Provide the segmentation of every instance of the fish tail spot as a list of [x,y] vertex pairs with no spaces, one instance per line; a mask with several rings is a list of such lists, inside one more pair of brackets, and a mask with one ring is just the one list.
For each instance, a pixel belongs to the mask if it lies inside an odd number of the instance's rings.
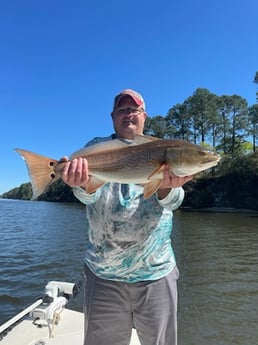
[[54,179],[56,175],[53,173],[51,173],[50,176],[53,180]]

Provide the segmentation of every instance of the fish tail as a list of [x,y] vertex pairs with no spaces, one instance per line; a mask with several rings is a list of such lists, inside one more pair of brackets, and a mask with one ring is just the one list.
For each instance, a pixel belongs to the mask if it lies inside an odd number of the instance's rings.
[[32,187],[33,194],[32,199],[35,199],[48,189],[50,185],[60,178],[60,171],[56,167],[59,163],[59,161],[43,156],[36,154],[26,150],[20,149],[15,149],[15,151],[19,153],[25,161],[28,171]]

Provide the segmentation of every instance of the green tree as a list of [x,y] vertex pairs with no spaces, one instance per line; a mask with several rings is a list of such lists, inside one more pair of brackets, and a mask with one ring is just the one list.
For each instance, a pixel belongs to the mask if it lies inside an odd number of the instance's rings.
[[28,183],[24,183],[22,184],[18,187],[12,189],[2,195],[2,198],[12,199],[29,200],[32,198],[32,189],[31,184],[29,181]]
[[248,111],[248,115],[250,124],[250,129],[249,131],[252,137],[253,148],[253,152],[257,151],[256,150],[256,142],[258,134],[258,104],[254,104],[253,106],[249,107]]
[[248,109],[246,100],[240,96],[236,95],[231,96],[223,95],[220,99],[219,106],[219,110],[222,118],[223,134],[222,141],[220,147],[223,148],[223,152],[231,154],[237,153],[241,150],[244,139],[248,132]]
[[178,103],[168,111],[166,118],[169,125],[172,130],[171,131],[174,135],[175,138],[186,140],[190,140],[192,134],[191,130],[192,122],[186,103],[182,104]]
[[[254,78],[254,81],[253,82],[257,84],[258,84],[258,72],[257,70]],[[256,93],[256,98],[258,103],[258,90]]]
[[167,120],[163,116],[159,115],[158,116],[152,117],[147,117],[146,120],[144,128],[144,134],[149,135],[155,136],[155,137],[167,139],[172,137],[172,135],[173,131]]
[[228,109],[227,102],[228,96],[224,95],[223,95],[219,97],[217,107],[217,111],[219,115],[220,119],[220,125],[219,125],[221,129],[221,138],[220,145],[218,145],[218,148],[222,150],[225,153],[227,153],[227,147],[228,135],[230,128],[230,123],[228,115],[228,112],[227,107]]
[[197,88],[193,95],[189,97],[186,101],[187,107],[192,120],[192,125],[193,137],[194,143],[197,143],[199,137],[201,142],[204,142],[211,132],[212,128],[212,123],[216,107],[216,95],[211,93],[208,89],[202,88]]
[[218,96],[214,96],[212,101],[211,114],[211,121],[210,138],[213,148],[214,148],[219,144],[224,132],[223,130],[226,123],[224,118],[220,110],[221,110],[221,106],[220,97]]

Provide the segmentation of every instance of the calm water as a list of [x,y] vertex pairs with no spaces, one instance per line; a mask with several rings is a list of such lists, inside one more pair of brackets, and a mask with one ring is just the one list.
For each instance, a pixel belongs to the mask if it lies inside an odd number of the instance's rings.
[[[181,276],[179,282],[179,345],[258,345],[258,214],[184,212],[178,210],[175,214],[173,241]],[[51,280],[63,280],[72,282],[83,278],[82,267],[84,252],[84,207],[80,205],[57,203],[5,200],[0,200],[0,323],[2,323],[30,304],[44,293],[44,285]],[[74,309],[82,311],[82,293],[68,305]]]

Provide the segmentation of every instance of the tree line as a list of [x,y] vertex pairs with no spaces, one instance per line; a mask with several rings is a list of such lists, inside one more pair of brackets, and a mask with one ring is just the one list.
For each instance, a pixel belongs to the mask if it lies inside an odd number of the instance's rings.
[[170,109],[165,117],[160,115],[152,117],[146,119],[145,134],[152,135],[161,138],[168,139],[172,138],[181,139],[204,145],[211,146],[221,153],[233,156],[250,151],[256,152],[258,133],[258,103],[248,107],[247,100],[238,95],[234,95],[230,96],[226,95],[218,96],[207,89],[203,88],[197,88],[195,92],[182,103],[178,103]]

